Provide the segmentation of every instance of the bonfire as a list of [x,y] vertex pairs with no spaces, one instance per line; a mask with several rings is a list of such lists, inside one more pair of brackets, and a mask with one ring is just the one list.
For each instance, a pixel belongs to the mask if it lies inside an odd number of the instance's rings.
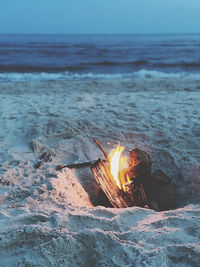
[[107,154],[105,150],[99,142],[95,138],[94,141],[104,154],[105,159],[100,159],[93,161],[68,165],[60,165],[56,168],[59,170],[66,167],[71,168],[77,168],[90,166],[95,180],[108,199],[111,205],[116,208],[124,208],[136,206],[153,209],[156,211],[165,210],[172,208],[176,206],[176,193],[169,177],[160,170],[156,170],[153,174],[151,171],[152,161],[150,155],[146,152],[138,148],[133,149],[129,152],[129,156],[122,155],[125,149],[120,143]]

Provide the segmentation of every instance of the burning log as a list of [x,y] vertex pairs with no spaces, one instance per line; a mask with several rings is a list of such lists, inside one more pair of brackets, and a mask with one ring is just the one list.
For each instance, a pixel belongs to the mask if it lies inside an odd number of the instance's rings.
[[131,205],[132,206],[137,206],[154,209],[154,210],[158,211],[158,205],[153,196],[150,192],[149,189],[149,177],[151,174],[151,168],[152,162],[150,157],[148,153],[137,148],[136,148],[129,153],[129,168],[124,170],[122,170],[122,174],[120,173],[118,174],[124,176],[128,175],[131,181],[128,185],[125,184],[123,188],[126,192],[125,194],[125,198],[129,197]]
[[[155,202],[146,192],[146,181],[151,172],[151,159],[149,155],[145,152],[137,148],[131,151],[129,155],[129,165],[127,168],[123,168],[126,162],[126,158],[122,157],[120,162],[120,155],[124,148],[119,145],[108,156],[106,155],[107,162],[100,159],[91,167],[92,172],[96,181],[104,192],[113,206],[118,208],[135,206],[146,207],[146,208],[150,207],[157,210],[157,205],[153,202]],[[117,162],[113,162],[115,158]],[[119,170],[121,166],[123,170]]]
[[97,183],[104,192],[108,198],[113,207],[118,208],[122,208],[134,206],[147,207],[145,208],[149,207],[145,191],[143,186],[142,179],[140,176],[136,176],[132,178],[132,181],[126,184],[121,188],[118,187],[111,173],[110,172],[109,168],[105,161],[104,161],[100,159],[96,161],[96,162],[91,168],[92,172]]
[[125,199],[124,198],[121,190],[118,188],[116,183],[112,176],[106,163],[106,162],[101,159],[100,159],[96,161],[96,162],[91,168],[92,172],[97,183],[101,188],[104,192],[108,198],[113,207],[118,208],[124,208],[129,206]]
[[151,171],[151,167],[152,163],[151,159],[148,153],[137,148],[133,150],[129,153],[129,165],[130,169],[131,167],[135,168],[137,174],[141,176],[147,175],[146,176],[150,175]]

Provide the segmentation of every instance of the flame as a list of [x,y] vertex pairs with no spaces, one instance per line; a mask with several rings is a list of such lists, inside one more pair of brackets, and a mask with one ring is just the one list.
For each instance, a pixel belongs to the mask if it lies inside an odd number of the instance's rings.
[[125,176],[122,171],[121,175],[119,175],[119,171],[123,170],[123,169],[127,168],[128,162],[127,157],[123,156],[122,158],[121,155],[122,151],[123,153],[124,148],[122,145],[121,147],[119,143],[116,148],[112,149],[109,155],[110,171],[117,185],[120,189],[122,189],[124,184],[130,181],[129,177],[125,177]]

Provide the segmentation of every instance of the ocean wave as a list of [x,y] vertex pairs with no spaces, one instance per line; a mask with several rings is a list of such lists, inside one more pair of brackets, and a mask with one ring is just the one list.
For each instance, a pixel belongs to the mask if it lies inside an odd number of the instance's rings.
[[183,62],[185,61],[178,63],[158,63],[154,64],[154,66],[162,68],[175,67],[183,67],[190,68],[188,67],[193,68],[200,68],[200,62],[193,61],[189,62]]
[[[90,68],[94,66],[100,66],[109,67],[130,65],[133,66],[141,66],[145,67],[146,65],[150,64],[150,62],[145,60],[137,60],[135,61],[129,61],[125,62],[121,61],[101,61],[87,62],[75,64],[70,64],[61,66],[57,64],[58,65],[49,64],[48,66],[44,64],[45,65],[33,65],[27,64],[23,65],[17,64],[9,65],[11,64],[0,64],[0,72],[20,72],[25,73],[40,72],[55,72],[74,71],[78,71],[83,70],[86,68]],[[58,57],[59,56],[63,57],[62,51],[58,51],[56,50],[52,52],[51,50],[46,50],[42,52],[42,53],[48,56]],[[8,53],[13,53],[10,49]],[[65,51],[65,55],[66,57],[66,53]]]
[[67,71],[63,72],[56,73],[38,72],[32,72],[20,73],[14,72],[0,73],[0,82],[10,82],[33,81],[40,81],[63,80],[75,80],[96,79],[112,79],[135,78],[146,78],[150,79],[151,78],[155,79],[166,78],[179,78],[192,79],[199,80],[200,78],[200,73],[191,73],[185,72],[173,73],[169,73],[153,70],[147,70],[143,69],[135,72],[129,73],[116,73],[112,74],[106,73],[76,73]]
[[56,44],[52,43],[52,44],[48,42],[37,42],[19,43],[12,43],[6,42],[8,43],[1,42],[0,44],[0,48],[3,49],[14,49],[18,48],[23,51],[25,49],[29,48],[34,49],[32,48],[38,49],[42,49],[46,48],[51,49],[57,49],[64,48],[64,49],[72,47],[72,45],[64,43],[65,44]]
[[93,62],[89,62],[83,65],[91,65],[104,66],[108,66],[123,65],[134,65],[138,66],[141,65],[145,65],[149,63],[149,61],[143,60],[138,60],[134,61],[129,61],[125,62],[119,61],[105,61]]
[[[19,65],[1,65],[0,63],[0,72],[5,73],[20,73],[23,75],[29,73],[38,73],[38,74],[39,77],[41,73],[48,73],[46,74],[53,73],[59,73],[57,74],[63,73],[69,71],[80,71],[84,69],[84,67],[80,65],[65,66],[61,67],[63,66],[37,66]],[[36,77],[37,75],[37,74],[35,75]]]
[[[176,48],[179,47],[177,48],[181,47],[185,47],[185,43],[166,43],[164,44],[158,44],[158,46],[163,47],[172,47],[173,48],[174,47]],[[199,47],[200,45],[200,43],[191,43],[190,45],[195,47]]]
[[[61,73],[70,71],[77,72],[84,71],[84,73],[89,72],[93,73],[96,72],[97,67],[101,68],[101,72],[112,73],[113,71],[120,70],[121,73],[132,73],[138,71],[141,69],[147,69],[150,71],[155,70],[160,71],[164,70],[167,72],[174,70],[181,72],[187,70],[192,72],[194,70],[199,71],[200,67],[200,62],[195,60],[187,61],[181,61],[165,62],[158,58],[145,59],[131,60],[100,60],[84,60],[80,62],[76,60],[72,62],[72,59],[70,53],[57,50],[53,50],[53,52],[50,50],[45,50],[40,54],[46,57],[51,57],[51,61],[47,62],[45,59],[39,64],[37,58],[36,61],[33,55],[32,61],[26,62],[22,64],[18,62],[10,64],[9,62],[5,64],[4,62],[0,64],[0,72],[5,73],[20,73],[31,73],[35,72],[42,73],[40,72],[49,73]],[[1,51],[1,56],[8,56],[8,54],[12,54],[16,55],[20,52],[14,51],[9,50],[7,51]],[[77,51],[81,54],[85,54],[85,51]],[[57,62],[59,58],[61,62]],[[67,58],[68,55],[69,61]]]

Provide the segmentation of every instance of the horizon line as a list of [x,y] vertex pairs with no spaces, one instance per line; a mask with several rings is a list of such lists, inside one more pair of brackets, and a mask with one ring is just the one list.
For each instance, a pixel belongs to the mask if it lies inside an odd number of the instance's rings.
[[165,33],[1,33],[0,31],[0,35],[181,35],[188,34],[186,35],[200,34],[200,32],[177,32],[171,33],[173,32]]

